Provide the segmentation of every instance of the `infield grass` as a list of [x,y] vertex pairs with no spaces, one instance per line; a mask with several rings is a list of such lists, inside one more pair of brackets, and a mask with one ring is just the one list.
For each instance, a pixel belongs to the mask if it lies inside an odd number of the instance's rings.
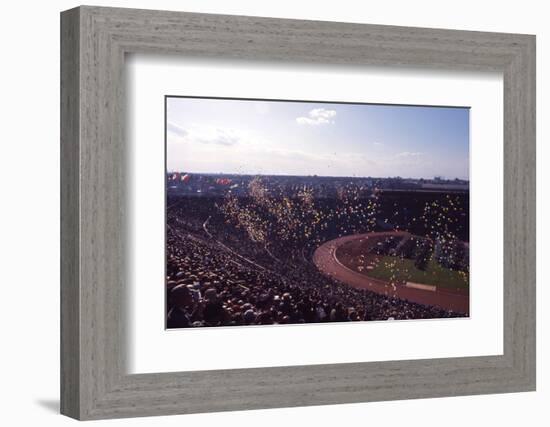
[[451,290],[466,290],[469,286],[469,278],[468,274],[446,268],[442,266],[431,258],[425,271],[417,269],[414,264],[414,260],[392,256],[374,256],[371,262],[373,265],[373,269],[363,273],[371,277],[387,281],[390,281],[394,274],[394,280],[402,282],[411,282],[437,286],[439,288],[443,288]]

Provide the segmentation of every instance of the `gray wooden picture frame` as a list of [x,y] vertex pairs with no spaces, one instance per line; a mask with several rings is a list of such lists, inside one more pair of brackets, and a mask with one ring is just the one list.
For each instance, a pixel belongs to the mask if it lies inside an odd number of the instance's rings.
[[[525,35],[368,25],[84,6],[61,13],[61,413],[79,419],[94,419],[285,407],[535,390],[535,36]],[[124,66],[125,54],[135,52],[203,57],[268,60],[318,64],[411,66],[455,70],[490,70],[504,73],[504,320],[503,355],[493,356],[301,366],[128,375],[125,369],[126,327],[125,323],[126,247],[125,101]]]

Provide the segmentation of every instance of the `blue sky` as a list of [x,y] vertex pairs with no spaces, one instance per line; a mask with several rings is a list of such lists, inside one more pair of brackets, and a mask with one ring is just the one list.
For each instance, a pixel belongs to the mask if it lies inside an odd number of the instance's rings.
[[214,173],[264,174],[377,177],[431,178],[437,177],[469,179],[469,109],[463,108],[294,102],[207,99],[169,97],[167,101],[167,171]]

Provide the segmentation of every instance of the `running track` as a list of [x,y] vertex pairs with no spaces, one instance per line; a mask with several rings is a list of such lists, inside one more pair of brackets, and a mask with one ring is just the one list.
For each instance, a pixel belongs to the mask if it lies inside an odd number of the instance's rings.
[[373,233],[359,234],[341,237],[327,242],[315,250],[313,257],[313,262],[321,272],[330,277],[358,289],[367,289],[376,293],[392,297],[396,297],[420,304],[437,306],[447,310],[469,314],[469,296],[456,294],[439,290],[431,291],[409,288],[402,286],[393,286],[387,282],[378,279],[372,278],[352,270],[341,263],[336,257],[335,253],[337,248],[343,244],[353,240],[383,235],[403,235],[403,232],[385,232],[381,233]]

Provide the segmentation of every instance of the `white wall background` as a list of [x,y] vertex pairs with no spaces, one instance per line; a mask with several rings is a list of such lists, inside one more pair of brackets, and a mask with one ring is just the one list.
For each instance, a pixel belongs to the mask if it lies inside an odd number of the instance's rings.
[[[59,300],[59,11],[76,6],[78,2],[57,0],[48,2],[4,2],[2,9],[1,39],[3,53],[0,68],[0,278],[1,372],[0,379],[1,421],[3,425],[39,425],[43,427],[68,425],[74,421],[58,415]],[[543,219],[549,215],[548,186],[550,173],[542,167],[550,161],[548,145],[542,143],[549,138],[549,125],[542,120],[550,115],[548,80],[550,73],[550,30],[545,2],[533,0],[513,1],[482,1],[463,0],[456,2],[417,0],[363,2],[350,0],[334,2],[285,0],[269,1],[247,0],[194,0],[120,1],[95,1],[99,5],[310,19],[537,34],[538,76],[538,245],[538,392],[526,393],[299,408],[109,421],[110,425],[130,426],[171,425],[231,426],[235,425],[290,426],[301,424],[324,426],[346,425],[466,426],[488,424],[502,426],[543,426],[549,423],[550,375],[547,362],[550,339],[547,326],[549,294],[544,285],[550,277],[542,268],[550,252],[542,244],[550,229]],[[35,177],[33,186],[20,184],[31,174]]]

